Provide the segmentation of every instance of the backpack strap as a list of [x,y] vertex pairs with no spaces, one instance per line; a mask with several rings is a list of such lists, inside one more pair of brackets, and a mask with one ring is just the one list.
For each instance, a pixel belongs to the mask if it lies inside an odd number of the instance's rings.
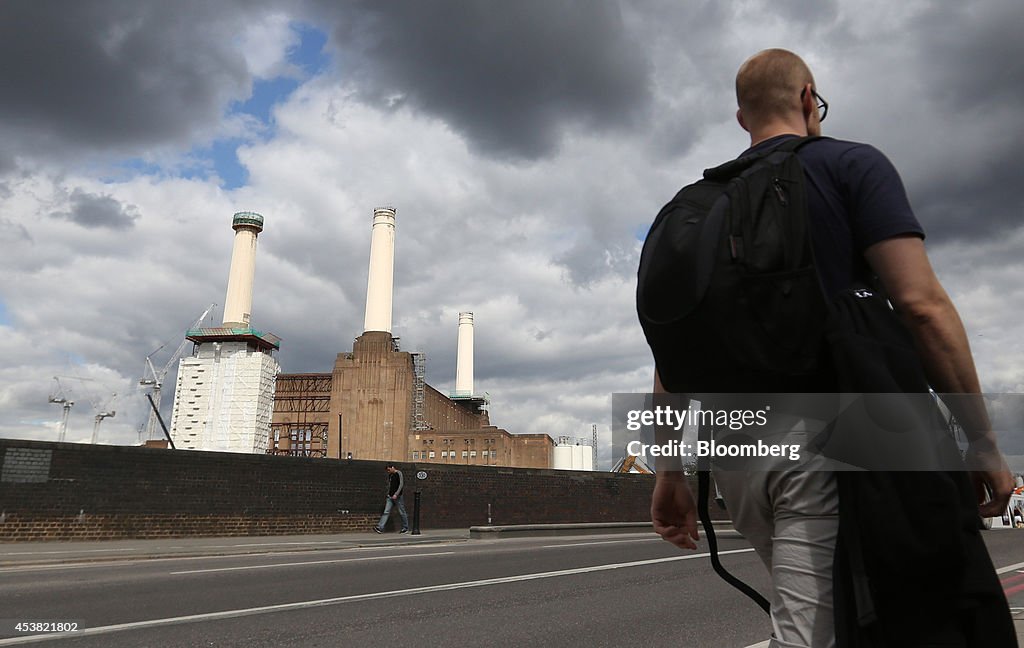
[[[708,500],[709,496],[710,460],[707,456],[698,457],[698,493],[697,497],[698,515],[704,529],[709,546],[710,560],[714,571],[724,580],[755,602],[766,613],[770,615],[770,605],[766,598],[747,584],[726,570],[720,559],[716,534],[710,517]],[[702,422],[698,428],[698,439],[704,441],[711,440],[713,430]]]
[[822,136],[805,136],[790,138],[772,148],[747,155],[728,161],[718,166],[704,170],[703,177],[708,180],[718,182],[723,182],[739,174],[759,160],[775,152],[794,152],[808,143],[820,139],[827,139]]

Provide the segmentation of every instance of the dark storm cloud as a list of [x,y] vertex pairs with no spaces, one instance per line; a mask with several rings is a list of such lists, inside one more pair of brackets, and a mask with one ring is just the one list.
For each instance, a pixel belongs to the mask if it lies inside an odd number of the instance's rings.
[[69,211],[54,213],[54,217],[66,219],[88,229],[103,228],[121,230],[131,228],[138,217],[136,207],[123,205],[118,201],[109,196],[89,193],[76,188],[69,197]]
[[999,119],[1000,131],[988,130],[965,147],[950,149],[948,163],[936,166],[932,176],[915,189],[918,210],[929,233],[938,243],[957,238],[972,239],[1001,237],[1020,226],[1024,208],[1019,189],[1024,185],[1024,170],[1015,146],[1006,146],[1003,142],[1020,142],[1024,137],[1024,111],[1019,110],[1024,100],[1024,43],[1019,34],[1019,26],[1024,24],[1024,6],[1019,3],[970,5],[943,3],[929,7],[921,18],[921,28],[916,30],[924,95],[918,101],[933,105],[943,122],[936,125],[935,137],[940,137],[943,130],[960,133],[978,132],[978,125]]
[[943,174],[930,177],[920,185],[907,188],[914,200],[914,209],[931,243],[945,243],[955,240],[981,240],[1007,236],[1021,226],[1024,213],[1024,202],[1019,191],[1024,184],[1024,172],[1021,168],[1018,153],[992,154],[986,158],[967,164],[956,165],[953,158]]
[[[946,2],[931,6],[922,17],[922,29],[917,31],[921,42],[921,60],[927,64],[924,76],[931,100],[942,101],[958,112],[974,110],[992,111],[1007,106],[1020,106],[1024,98],[1024,41],[1020,37],[1020,29],[1024,21],[1024,6],[1019,3],[992,4],[967,4]],[[1024,118],[1018,109],[1017,127],[1024,123]]]
[[345,78],[356,77],[365,99],[382,106],[407,104],[441,118],[483,152],[513,158],[537,158],[556,149],[562,125],[573,122],[594,128],[614,128],[631,122],[649,99],[648,71],[640,43],[628,37],[616,4],[589,0],[554,2],[543,0],[508,2],[449,0],[428,3],[408,0],[401,2],[362,2],[357,12],[349,2],[338,6],[345,12],[337,17],[334,42],[343,53],[340,64]]
[[245,10],[235,3],[132,1],[51,2],[38,0],[9,0],[0,4],[0,96],[0,134],[20,155],[34,156],[80,150],[133,152],[139,147],[186,139],[198,129],[216,125],[228,100],[247,97],[251,82],[245,59],[233,40],[258,3],[247,4]]

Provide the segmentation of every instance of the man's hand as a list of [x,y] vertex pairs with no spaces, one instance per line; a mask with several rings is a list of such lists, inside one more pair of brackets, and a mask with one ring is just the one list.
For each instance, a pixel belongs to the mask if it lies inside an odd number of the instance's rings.
[[699,538],[697,527],[697,508],[694,496],[684,475],[678,471],[666,471],[657,473],[655,486],[652,497],[651,514],[654,530],[665,540],[681,548],[688,549],[696,549],[696,542]]
[[993,442],[978,441],[970,444],[967,451],[966,461],[978,498],[981,517],[1000,517],[1007,508],[1015,483],[1014,478],[1001,454]]

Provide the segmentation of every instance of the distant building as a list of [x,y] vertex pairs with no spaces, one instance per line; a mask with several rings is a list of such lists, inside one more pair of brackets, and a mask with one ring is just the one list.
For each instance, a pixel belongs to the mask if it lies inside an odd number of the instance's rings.
[[391,331],[395,220],[395,210],[387,206],[374,210],[364,331],[354,342],[351,352],[337,354],[331,373],[278,374],[267,448],[270,453],[291,455],[458,464],[548,468],[552,465],[554,442],[548,435],[514,435],[490,424],[486,396],[473,392],[473,313],[459,313],[457,373],[454,393],[448,397],[424,382],[425,356],[402,351]]
[[355,340],[352,352],[338,354],[332,373],[278,374],[268,451],[277,454],[339,458],[387,460],[454,464],[551,468],[555,443],[548,434],[516,435],[490,424],[484,397],[448,397],[423,381],[421,355],[400,351],[396,340],[389,333],[367,332]]

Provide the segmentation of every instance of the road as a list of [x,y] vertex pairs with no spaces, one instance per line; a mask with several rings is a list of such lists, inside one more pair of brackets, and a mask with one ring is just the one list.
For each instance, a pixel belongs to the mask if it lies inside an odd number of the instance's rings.
[[[617,647],[638,644],[709,648],[759,646],[770,634],[769,620],[755,605],[716,577],[704,552],[682,552],[647,534],[458,541],[393,536],[390,545],[334,548],[324,542],[317,551],[283,551],[269,543],[266,552],[229,555],[226,543],[207,555],[7,566],[0,568],[0,646],[26,644],[78,647],[309,646],[556,646]],[[1024,559],[1024,531],[989,531],[985,536],[997,568],[1002,568],[1011,605],[1024,607]],[[764,567],[741,538],[722,538],[723,560],[733,573],[763,591],[768,581]],[[17,620],[77,622],[79,631],[67,636],[34,637],[13,631]],[[12,552],[17,544],[0,547],[25,560],[27,552]],[[58,549],[35,558],[54,561]]]

